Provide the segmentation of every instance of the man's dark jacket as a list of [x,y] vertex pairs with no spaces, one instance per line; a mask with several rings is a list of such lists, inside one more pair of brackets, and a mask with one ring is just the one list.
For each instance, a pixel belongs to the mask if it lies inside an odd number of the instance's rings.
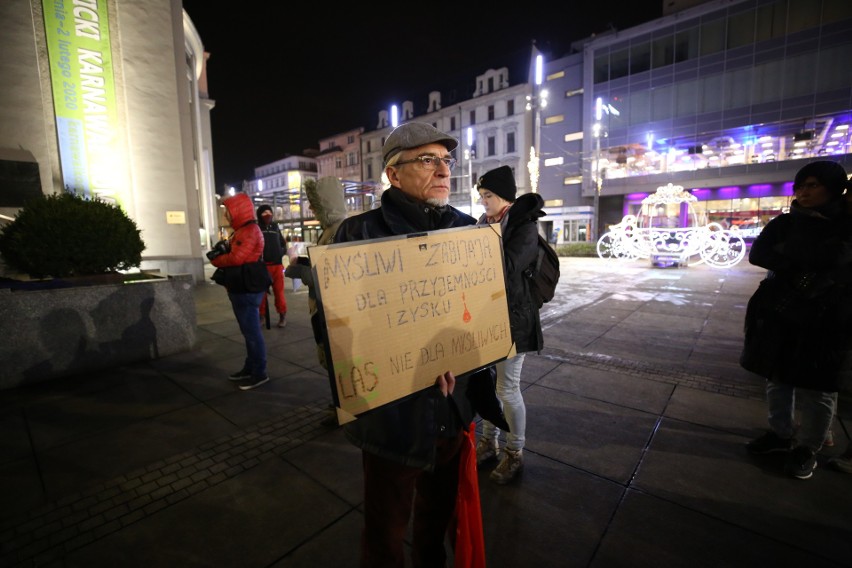
[[287,249],[287,242],[281,233],[280,228],[276,222],[264,223],[262,213],[266,210],[272,211],[270,205],[261,205],[256,212],[258,221],[258,225],[263,233],[264,239],[264,244],[263,259],[265,263],[275,265],[283,263],[283,257]]

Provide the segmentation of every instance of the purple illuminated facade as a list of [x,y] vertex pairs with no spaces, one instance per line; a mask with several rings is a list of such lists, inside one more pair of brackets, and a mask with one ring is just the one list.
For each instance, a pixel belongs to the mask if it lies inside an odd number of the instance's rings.
[[[643,198],[669,183],[681,186],[698,199],[692,204],[699,219],[756,234],[768,220],[786,210],[792,195],[791,182],[797,170],[808,161],[827,159],[838,161],[852,172],[852,74],[836,71],[852,57],[852,4],[818,0],[807,3],[712,0],[633,28],[595,36],[575,44],[577,53],[546,63],[546,89],[565,96],[553,96],[543,119],[542,155],[563,156],[562,164],[542,169],[539,186],[553,230],[563,228],[561,241],[591,239],[627,214],[639,214]],[[586,211],[597,201],[599,226],[577,231],[577,224],[595,217]],[[770,29],[755,23],[766,21],[785,22]]]

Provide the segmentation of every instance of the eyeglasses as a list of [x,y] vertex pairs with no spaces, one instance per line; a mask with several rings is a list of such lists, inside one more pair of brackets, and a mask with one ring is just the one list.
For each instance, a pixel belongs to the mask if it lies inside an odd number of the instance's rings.
[[817,188],[822,187],[823,184],[818,182],[811,182],[807,183],[800,184],[794,187],[796,191],[805,189],[812,190]]
[[446,157],[442,158],[435,156],[425,155],[423,156],[418,156],[412,159],[398,162],[393,165],[398,166],[410,163],[420,162],[422,168],[428,170],[436,170],[440,162],[442,162],[447,166],[449,170],[453,170],[457,162],[456,158]]

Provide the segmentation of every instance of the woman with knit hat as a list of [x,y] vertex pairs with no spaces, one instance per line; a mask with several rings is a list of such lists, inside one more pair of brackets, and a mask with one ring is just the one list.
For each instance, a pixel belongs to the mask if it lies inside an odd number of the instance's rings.
[[482,435],[477,444],[477,462],[481,464],[500,455],[500,461],[490,475],[491,480],[500,484],[508,483],[517,477],[523,469],[523,449],[525,442],[526,410],[520,387],[520,376],[526,352],[542,350],[543,341],[539,311],[532,298],[530,278],[526,274],[538,255],[538,218],[544,216],[542,197],[534,192],[516,197],[517,190],[513,172],[509,166],[503,166],[486,172],[479,180],[477,186],[485,212],[479,220],[479,224],[499,223],[501,227],[503,252],[506,269],[506,286],[511,334],[518,354],[497,364],[497,391],[509,429],[506,433],[506,445],[501,454],[498,446],[499,428],[483,419]]
[[[747,448],[751,454],[786,453],[785,473],[794,478],[809,479],[817,465],[817,456],[828,435],[837,402],[837,392],[848,384],[852,371],[852,218],[847,212],[844,194],[852,189],[844,168],[834,161],[815,161],[805,165],[795,174],[794,198],[789,211],[771,220],[753,243],[749,256],[749,262],[770,271],[748,303],[745,326],[745,343],[740,362],[743,367],[765,378],[770,431],[748,443]],[[795,414],[801,414],[800,427],[796,429]]]

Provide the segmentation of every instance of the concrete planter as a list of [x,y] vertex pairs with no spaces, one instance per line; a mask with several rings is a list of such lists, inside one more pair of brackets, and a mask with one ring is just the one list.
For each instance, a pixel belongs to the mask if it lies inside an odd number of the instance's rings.
[[107,283],[100,284],[90,278],[66,288],[31,290],[0,289],[0,376],[0,390],[7,389],[59,377],[98,370],[156,358],[192,349],[196,344],[196,318],[192,275],[158,276],[146,275],[144,280],[107,278]]

